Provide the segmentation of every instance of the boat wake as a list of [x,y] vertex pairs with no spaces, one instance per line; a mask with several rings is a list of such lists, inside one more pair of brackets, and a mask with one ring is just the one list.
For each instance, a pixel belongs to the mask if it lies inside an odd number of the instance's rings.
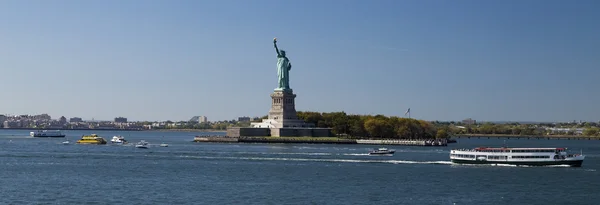
[[397,160],[369,160],[347,159],[328,159],[294,158],[280,158],[258,157],[221,157],[199,156],[192,156],[182,155],[178,157],[184,158],[207,159],[222,159],[241,160],[245,160],[268,161],[291,161],[314,162],[329,162],[352,163],[377,163],[400,164],[432,164],[449,165],[453,163],[449,161],[419,161]]
[[369,156],[369,154],[367,153],[351,153],[349,154],[343,154],[341,155],[350,156]]

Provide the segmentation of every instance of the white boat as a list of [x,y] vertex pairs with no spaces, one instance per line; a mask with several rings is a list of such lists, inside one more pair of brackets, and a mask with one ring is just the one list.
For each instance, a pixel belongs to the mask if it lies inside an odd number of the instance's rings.
[[453,149],[450,153],[450,158],[453,163],[464,164],[502,164],[517,165],[538,166],[561,165],[567,165],[573,167],[581,167],[583,161],[585,157],[583,154],[569,154],[566,152],[567,148],[506,148],[508,147],[494,148],[481,147],[473,149]]
[[369,155],[387,155],[394,154],[395,152],[395,150],[390,150],[386,148],[380,148],[373,150],[369,152]]
[[[160,144],[160,147],[168,147],[168,144],[167,144],[163,142]],[[164,136],[161,137],[164,139]]]
[[65,133],[64,135],[60,130],[40,130],[38,131],[30,132],[30,136],[35,137],[65,137]]
[[70,143],[70,141],[68,140],[64,141],[61,143],[64,145],[69,145]]
[[135,147],[138,148],[148,148],[148,143],[146,141],[142,140],[136,144]]
[[125,137],[119,136],[113,136],[112,140],[111,138],[111,143],[122,144],[124,144],[128,142],[123,138]]

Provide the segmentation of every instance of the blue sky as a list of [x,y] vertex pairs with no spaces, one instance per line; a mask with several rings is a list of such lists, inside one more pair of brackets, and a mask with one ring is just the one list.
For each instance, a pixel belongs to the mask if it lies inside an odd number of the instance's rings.
[[0,84],[3,88],[0,113],[21,114],[47,113],[56,118],[60,116],[105,119],[123,116],[133,120],[186,120],[196,115],[205,115],[211,120],[233,119],[239,116],[263,116],[269,111],[270,94],[277,85],[275,52],[271,41],[277,36],[279,48],[286,50],[292,64],[290,85],[297,95],[297,110],[326,112],[339,111],[356,114],[402,115],[410,106],[413,118],[429,120],[461,120],[468,117],[478,120],[543,121],[600,120],[600,51],[599,2],[590,0],[566,1],[541,0],[517,1],[405,1],[389,0],[367,1],[356,0],[250,1],[167,1],[141,0],[137,1],[16,0],[0,2]]

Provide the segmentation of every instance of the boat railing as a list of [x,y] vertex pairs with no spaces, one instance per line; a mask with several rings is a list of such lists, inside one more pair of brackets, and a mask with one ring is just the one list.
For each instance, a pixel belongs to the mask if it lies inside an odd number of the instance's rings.
[[472,149],[452,149],[452,151],[463,151],[476,152],[480,152],[478,150]]

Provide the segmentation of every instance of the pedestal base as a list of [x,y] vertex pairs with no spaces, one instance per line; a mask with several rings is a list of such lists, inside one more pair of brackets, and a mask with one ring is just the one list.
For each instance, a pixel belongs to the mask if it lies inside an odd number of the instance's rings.
[[288,89],[284,88],[275,88],[274,91],[277,92],[284,92],[293,93],[293,89],[287,88]]

